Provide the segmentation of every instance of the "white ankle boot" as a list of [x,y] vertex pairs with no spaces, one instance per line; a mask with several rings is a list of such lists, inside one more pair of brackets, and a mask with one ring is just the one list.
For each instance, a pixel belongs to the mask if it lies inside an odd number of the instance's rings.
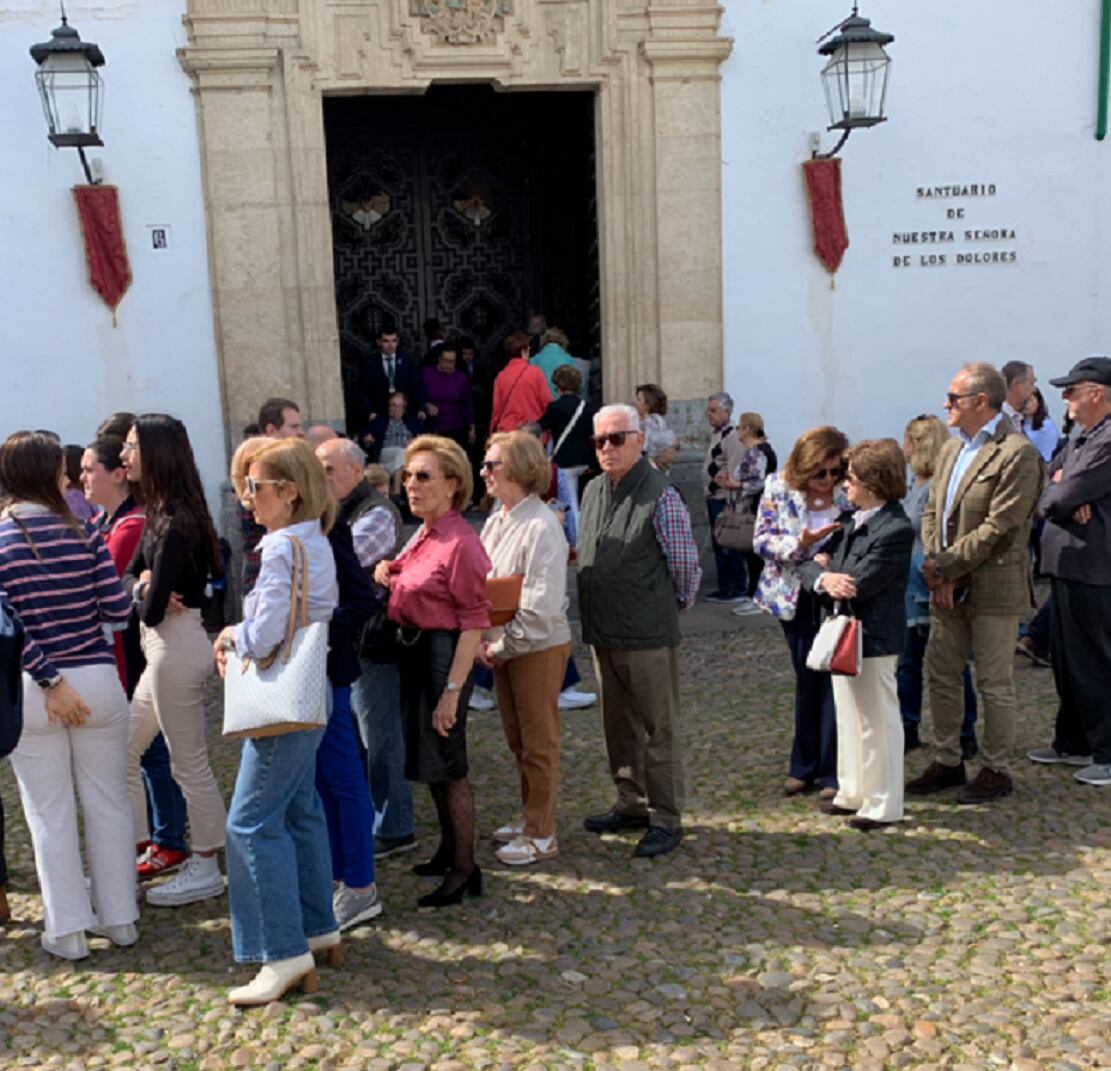
[[308,938],[309,949],[312,954],[317,965],[325,965],[336,968],[341,966],[345,957],[345,949],[342,943],[340,932],[336,931]]
[[95,924],[89,928],[89,932],[97,936],[106,937],[115,945],[121,947],[128,947],[133,945],[137,942],[139,934],[136,925],[132,923],[115,925],[105,925]]
[[42,948],[53,955],[68,960],[75,961],[89,957],[89,951],[85,934],[82,930],[70,933],[61,935],[55,938],[49,938],[43,933],[41,940]]
[[229,1004],[240,1006],[252,1006],[265,1004],[281,998],[287,991],[297,986],[305,993],[317,992],[318,984],[314,958],[310,951],[298,956],[263,964],[254,979],[249,984],[230,990],[227,999]]

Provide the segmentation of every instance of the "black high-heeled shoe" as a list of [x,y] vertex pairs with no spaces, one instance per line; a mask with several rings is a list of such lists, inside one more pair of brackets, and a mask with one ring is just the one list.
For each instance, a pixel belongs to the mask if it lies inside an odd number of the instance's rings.
[[465,879],[448,892],[444,890],[449,886],[453,872],[449,873],[448,877],[437,890],[420,898],[417,903],[417,907],[428,907],[437,908],[456,905],[462,902],[464,894],[474,897],[480,897],[482,893],[482,874],[479,866],[475,865]]
[[451,856],[443,855],[438,850],[428,862],[415,864],[411,869],[412,873],[424,877],[443,877],[449,874],[452,869]]

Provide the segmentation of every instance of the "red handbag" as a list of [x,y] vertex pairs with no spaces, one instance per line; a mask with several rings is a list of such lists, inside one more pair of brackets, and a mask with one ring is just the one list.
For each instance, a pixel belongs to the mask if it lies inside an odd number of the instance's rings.
[[842,632],[830,662],[830,672],[837,675],[856,676],[860,674],[862,666],[862,628],[859,620],[851,616]]

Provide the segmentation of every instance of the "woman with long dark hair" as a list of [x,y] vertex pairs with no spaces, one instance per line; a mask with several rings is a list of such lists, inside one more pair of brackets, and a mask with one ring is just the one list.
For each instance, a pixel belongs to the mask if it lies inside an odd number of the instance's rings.
[[[65,959],[87,957],[86,929],[105,935],[119,946],[137,941],[133,832],[125,784],[125,751],[128,729],[127,701],[117,675],[112,647],[103,628],[123,628],[132,610],[103,541],[92,525],[75,519],[63,497],[64,455],[59,441],[41,432],[16,432],[0,446],[0,479],[5,491],[0,510],[0,589],[6,591],[27,632],[23,658],[23,734],[11,757],[34,849],[44,913],[43,948]],[[81,800],[92,894],[91,901],[83,877],[75,788]]]
[[219,547],[186,430],[180,420],[164,414],[144,414],[135,419],[121,451],[129,479],[140,484],[148,522],[125,581],[138,608],[142,644],[147,663],[132,700],[127,773],[137,842],[149,840],[146,805],[139,767],[141,757],[159,730],[164,734],[170,753],[172,772],[186,799],[193,853],[173,880],[147,890],[146,902],[154,906],[178,906],[222,894],[225,882],[217,866],[216,852],[224,846],[226,810],[208,759],[204,712],[204,685],[212,669],[211,648],[200,618],[208,577],[223,574]]

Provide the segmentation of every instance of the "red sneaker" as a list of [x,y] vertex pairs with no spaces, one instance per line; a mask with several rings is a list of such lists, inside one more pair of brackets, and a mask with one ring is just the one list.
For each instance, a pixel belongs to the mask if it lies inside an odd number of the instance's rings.
[[178,869],[188,857],[188,853],[164,848],[152,843],[145,853],[139,859],[137,865],[137,876],[140,881],[151,879]]

